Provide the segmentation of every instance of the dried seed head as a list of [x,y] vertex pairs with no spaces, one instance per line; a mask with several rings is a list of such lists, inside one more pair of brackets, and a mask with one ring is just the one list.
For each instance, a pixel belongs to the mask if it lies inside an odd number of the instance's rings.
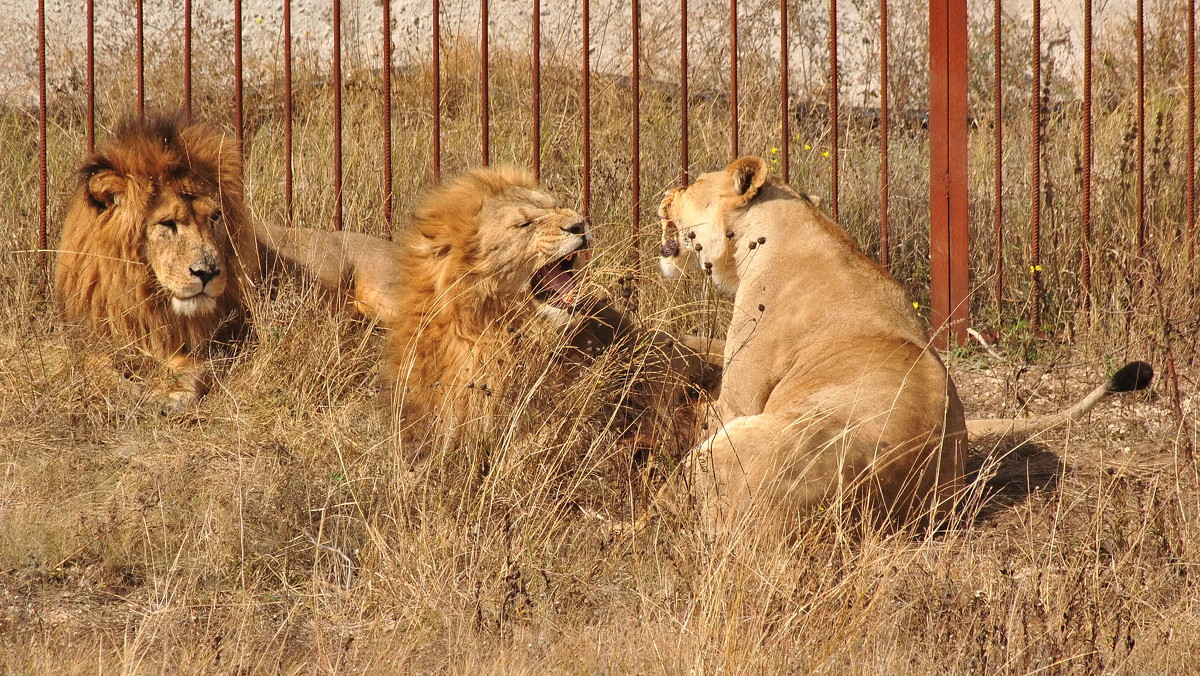
[[733,238],[735,233],[731,230],[727,231],[726,230],[725,236],[728,238]]
[[704,249],[703,248],[702,244],[698,243],[697,242],[694,246],[694,250],[698,252],[702,251]]
[[755,241],[753,241],[749,243],[748,248],[751,250],[755,250],[759,244]]
[[694,240],[696,237],[696,233],[693,231],[689,231],[687,234],[687,238],[690,240]]
[[760,313],[765,311],[765,305],[763,304],[759,304],[758,307],[758,309]]
[[757,238],[757,243],[760,244],[765,244],[766,240],[765,236],[761,236]]

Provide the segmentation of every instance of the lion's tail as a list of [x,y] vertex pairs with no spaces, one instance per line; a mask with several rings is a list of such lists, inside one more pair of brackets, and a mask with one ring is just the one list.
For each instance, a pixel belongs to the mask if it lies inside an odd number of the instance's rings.
[[1026,438],[1080,418],[1107,396],[1114,393],[1142,390],[1149,386],[1153,377],[1153,368],[1147,362],[1135,361],[1127,364],[1120,369],[1106,382],[1096,388],[1081,400],[1067,409],[1054,413],[1024,418],[967,420],[968,441],[973,442],[984,437],[1012,437]]

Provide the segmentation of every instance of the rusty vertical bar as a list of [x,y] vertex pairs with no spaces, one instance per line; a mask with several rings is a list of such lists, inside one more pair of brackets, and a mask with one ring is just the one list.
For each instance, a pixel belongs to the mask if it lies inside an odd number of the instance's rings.
[[688,60],[688,5],[687,0],[680,0],[680,155],[681,185],[686,186],[689,180],[689,141],[688,137],[689,127]]
[[39,175],[38,230],[38,254],[40,281],[44,288],[47,270],[47,229],[48,183],[47,150],[48,141],[47,126],[46,24],[45,17],[46,13],[45,0],[38,0],[37,13],[38,47],[38,169]]
[[831,198],[830,202],[831,216],[836,222],[839,212],[839,153],[838,149],[839,141],[838,108],[839,100],[837,4],[837,0],[829,0],[829,52],[830,60],[829,83],[829,104],[830,126]]
[[889,197],[889,149],[888,126],[889,120],[888,75],[889,21],[887,0],[880,0],[880,94],[879,123],[881,164],[880,169],[880,264],[886,268],[890,267]]
[[532,73],[532,162],[534,175],[537,180],[541,181],[541,34],[541,0],[533,0],[532,32],[533,36]]
[[383,237],[390,240],[392,236],[393,212],[392,139],[391,93],[392,48],[391,21],[391,0],[382,0],[383,44],[382,83],[382,101],[383,117],[382,121],[383,143]]
[[730,106],[729,112],[730,136],[730,161],[737,159],[739,155],[738,89],[738,59],[739,55],[738,44],[737,0],[730,0],[729,7],[729,34],[730,64],[729,68]]
[[95,146],[95,72],[94,49],[95,45],[94,16],[94,0],[86,0],[86,136],[86,145],[88,154],[94,152]]
[[1040,273],[1040,215],[1042,186],[1041,177],[1041,68],[1040,63],[1041,49],[1041,0],[1033,0],[1031,62],[1032,83],[1031,100],[1030,214],[1030,267],[1031,287],[1030,310],[1030,329],[1035,333],[1040,332],[1041,296]]
[[240,151],[244,153],[244,119],[243,92],[244,88],[243,81],[243,43],[242,8],[242,0],[234,0],[233,24],[234,40],[234,120],[236,137]]
[[930,146],[930,232],[932,323],[936,332],[934,342],[940,346],[964,343],[966,336],[968,304],[967,227],[967,17],[966,0],[932,0],[930,4],[930,103],[929,124]]
[[432,128],[433,144],[433,174],[435,183],[440,183],[441,177],[441,110],[440,101],[441,97],[440,58],[440,0],[432,0],[432,102],[433,124]]
[[332,58],[333,92],[333,150],[334,202],[333,225],[335,230],[340,231],[343,226],[343,178],[342,155],[342,83],[341,60],[341,0],[332,0],[332,28],[333,50]]
[[485,166],[489,165],[490,159],[489,79],[490,74],[489,61],[489,0],[481,0],[480,7],[481,26],[480,31],[480,125],[481,163]]
[[640,192],[641,186],[640,161],[640,0],[631,0],[631,40],[632,44],[631,85],[632,89],[631,118],[632,127],[631,150],[632,184],[631,227],[632,252],[635,276],[640,270]]
[[1137,47],[1137,145],[1138,165],[1137,188],[1137,213],[1136,252],[1139,257],[1145,257],[1145,210],[1146,204],[1145,181],[1145,27],[1144,0],[1137,0],[1137,27],[1136,31]]
[[582,65],[581,98],[583,137],[582,200],[583,217],[590,218],[591,195],[591,162],[590,103],[590,74],[591,70],[590,51],[590,0],[582,0]]
[[293,219],[293,178],[294,174],[293,159],[293,88],[292,77],[293,73],[292,52],[291,0],[283,0],[283,7],[284,71],[284,130],[285,142],[284,153],[285,175],[285,212],[287,224],[291,226]]
[[1092,169],[1093,161],[1092,134],[1093,128],[1092,105],[1093,84],[1092,80],[1093,34],[1093,0],[1084,0],[1083,127],[1081,181],[1081,258],[1080,265],[1081,305],[1085,310],[1090,306],[1091,296],[1091,266],[1092,214]]
[[140,120],[144,117],[145,107],[144,48],[144,13],[143,0],[136,0],[135,7],[136,35],[136,77],[137,99],[137,113]]
[[1002,0],[994,0],[993,11],[993,177],[994,184],[993,201],[993,235],[994,245],[993,300],[996,312],[1000,312],[1002,307],[1004,268],[1003,241],[1003,75],[1002,67],[1003,63],[1003,17]]
[[[183,108],[186,117],[190,119],[192,115],[192,101],[193,97],[192,84],[192,0],[184,0],[184,22],[183,57],[184,61],[183,68]],[[88,0],[90,6],[93,0]]]
[[781,175],[785,183],[790,180],[790,117],[789,94],[789,73],[790,69],[789,50],[788,0],[780,0],[780,113],[781,117],[780,160],[782,167]]
[[1195,0],[1189,0],[1187,27],[1187,98],[1187,170],[1186,203],[1187,259],[1189,273],[1192,269],[1195,258],[1195,236],[1196,214],[1195,198],[1196,124],[1196,104],[1195,87],[1196,81]]

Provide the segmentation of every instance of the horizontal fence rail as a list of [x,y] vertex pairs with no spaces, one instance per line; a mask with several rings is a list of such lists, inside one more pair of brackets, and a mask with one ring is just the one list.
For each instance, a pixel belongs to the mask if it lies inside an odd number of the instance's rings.
[[[46,274],[52,185],[68,172],[48,169],[48,120],[79,135],[81,149],[95,148],[97,116],[108,125],[125,110],[176,108],[230,125],[248,157],[247,171],[280,178],[282,207],[266,216],[311,227],[353,227],[391,238],[406,189],[441,180],[444,170],[502,161],[527,165],[536,176],[576,195],[586,216],[619,224],[612,214],[626,208],[634,272],[644,265],[642,223],[653,218],[653,193],[746,152],[766,155],[782,178],[811,193],[827,185],[826,208],[928,307],[931,323],[953,343],[965,340],[968,323],[997,326],[1024,321],[1033,332],[1089,317],[1134,291],[1144,270],[1168,260],[1191,275],[1195,269],[1195,0],[1157,4],[1150,24],[1142,0],[1118,0],[1098,17],[1091,0],[1053,3],[1054,15],[1072,17],[1046,31],[1043,1],[827,2],[825,19],[818,19],[821,0],[780,0],[778,7],[727,0],[662,2],[647,9],[639,1],[492,7],[487,3],[392,0],[304,7],[301,32],[289,0],[273,15],[244,15],[242,2],[171,5],[132,0],[132,25],[95,21],[118,3],[86,0],[81,23],[83,100],[71,96],[73,36],[47,60],[48,17],[46,2],[36,0],[39,271]],[[111,65],[133,55],[132,93],[117,79],[96,92],[97,58]],[[313,186],[324,162],[329,207],[298,209],[296,185]],[[1108,58],[1135,70],[1106,66],[1099,92],[1094,54],[1099,39]],[[361,111],[374,97],[378,142],[362,132]],[[283,156],[273,165],[259,163],[253,147],[277,143]],[[469,153],[464,117],[476,113],[477,152]],[[228,40],[232,71],[224,97],[223,49],[215,39]],[[1094,221],[1098,199],[1115,218],[1101,228]],[[369,209],[354,191],[377,179]],[[1015,141],[1028,143],[1025,157],[1004,153]],[[413,129],[424,129],[428,144],[412,147]],[[347,11],[354,17],[350,48],[343,30]],[[614,113],[613,94],[629,102],[625,113]],[[401,181],[397,158],[418,175]],[[181,91],[164,74],[179,68]],[[667,164],[658,155],[663,146],[673,146]],[[522,87],[510,75],[527,67]],[[929,186],[912,169],[923,165]],[[312,130],[327,124],[328,140]],[[475,77],[474,96],[462,86]]]

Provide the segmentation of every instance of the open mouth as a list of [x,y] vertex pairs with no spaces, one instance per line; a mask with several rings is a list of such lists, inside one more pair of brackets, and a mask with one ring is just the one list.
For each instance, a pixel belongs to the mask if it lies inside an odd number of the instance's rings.
[[531,281],[531,288],[536,299],[541,302],[560,309],[569,309],[575,304],[577,283],[575,277],[578,270],[587,260],[590,254],[585,242],[578,249],[549,263],[536,271]]

